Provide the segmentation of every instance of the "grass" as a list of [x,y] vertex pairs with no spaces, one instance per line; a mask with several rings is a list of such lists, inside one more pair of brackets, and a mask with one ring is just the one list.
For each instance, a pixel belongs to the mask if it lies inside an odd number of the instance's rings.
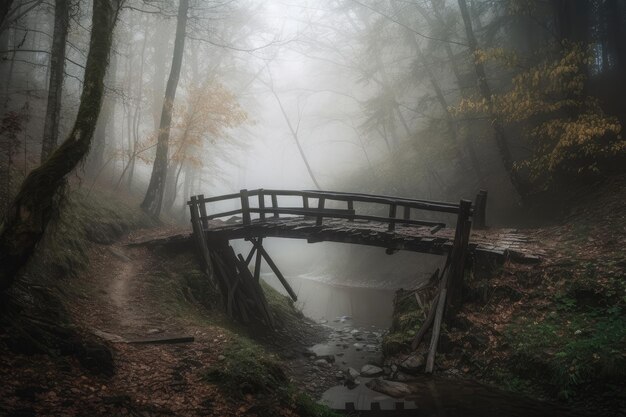
[[[223,311],[220,295],[198,268],[195,258],[190,255],[177,255],[165,259],[150,272],[151,294],[165,312],[184,319],[190,319],[201,325],[219,326],[229,335],[230,345],[223,351],[224,358],[206,371],[204,380],[218,386],[228,397],[243,399],[253,395],[255,404],[254,411],[258,416],[273,416],[281,414],[277,410],[287,408],[304,417],[332,417],[339,416],[326,407],[318,404],[307,395],[298,391],[285,375],[279,359],[253,338],[245,336],[254,333],[245,327],[227,318]],[[291,299],[281,294],[262,281],[262,286],[269,305],[279,326],[291,328],[302,325],[303,314],[295,308]]]
[[552,393],[563,399],[569,399],[578,395],[597,382],[609,383],[626,377],[626,357],[623,352],[626,346],[626,301],[623,277],[614,276],[603,279],[595,266],[589,263],[579,264],[581,272],[577,274],[568,273],[559,292],[551,296],[551,311],[543,315],[534,314],[511,323],[504,332],[504,336],[511,347],[513,370],[525,377],[543,380]]
[[137,207],[105,194],[95,194],[87,195],[83,190],[73,190],[61,202],[60,213],[57,219],[52,221],[48,228],[44,237],[30,263],[28,268],[29,276],[37,278],[50,278],[51,273],[57,277],[62,276],[76,277],[81,272],[85,270],[89,262],[87,251],[89,246],[94,243],[112,243],[125,233],[137,228],[148,227],[155,223]]
[[269,353],[253,341],[244,337],[236,336],[224,354],[225,358],[207,371],[204,378],[209,382],[217,385],[229,396],[242,399],[250,395],[255,397],[255,412],[260,416],[276,416],[278,408],[285,407],[295,410],[301,417],[338,417],[338,415],[326,407],[317,403],[307,395],[298,391],[288,380],[276,356]]

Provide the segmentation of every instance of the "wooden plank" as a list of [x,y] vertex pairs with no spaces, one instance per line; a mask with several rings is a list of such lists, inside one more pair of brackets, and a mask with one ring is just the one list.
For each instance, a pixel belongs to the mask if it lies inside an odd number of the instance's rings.
[[197,204],[199,208],[200,216],[200,217],[202,224],[203,229],[207,229],[208,227],[208,221],[206,218],[207,216],[206,205],[204,202],[204,195],[200,194],[198,197],[199,202],[198,200]]
[[249,197],[248,190],[244,189],[243,188],[240,192],[241,207],[243,224],[249,224],[251,220],[250,216]]
[[126,343],[131,344],[166,344],[189,343],[194,342],[195,338],[192,336],[171,336],[169,337],[165,337],[145,338],[126,340]]
[[262,246],[257,243],[254,244],[257,245],[257,250],[261,252],[267,263],[270,267],[279,280],[290,296],[294,300],[292,301],[297,301],[297,296],[278,268],[269,255]]
[[[347,203],[348,210],[352,211],[354,215],[354,201],[352,200],[348,200]],[[354,220],[355,219],[351,218],[347,220],[350,222],[353,222]]]
[[265,198],[264,191],[265,190],[261,189],[259,190],[258,201],[260,218],[262,220],[266,219],[265,218],[265,210],[264,212],[265,206]]
[[433,331],[430,344],[429,351],[426,363],[425,372],[428,373],[432,373],[433,372],[435,356],[437,348],[443,316],[444,307],[446,302],[447,290],[444,286],[441,290],[437,301],[437,305],[435,317],[433,325]]
[[[272,209],[276,209],[280,208],[278,206],[277,194],[273,193],[271,195]],[[278,212],[274,212],[274,218],[279,218],[279,214]]]
[[336,215],[354,216],[354,210],[340,209],[323,209],[311,208],[289,207],[283,207],[281,208],[266,208],[262,209],[258,208],[251,208],[249,209],[251,213],[266,213],[270,214],[274,213],[285,214],[289,214],[303,216],[313,216],[322,215],[326,217],[332,217]]
[[[255,262],[254,275],[254,280],[258,282],[260,278],[261,263],[262,259],[262,255],[260,251],[257,251],[257,254]],[[259,246],[262,246],[263,240],[262,236],[261,238],[258,238],[257,242]]]
[[256,246],[253,245],[252,248],[249,253],[245,260],[246,265],[249,265],[253,257],[256,252]]
[[210,279],[213,275],[212,261],[206,240],[206,236],[200,222],[198,210],[198,201],[196,197],[192,195],[191,199],[191,203],[189,206],[193,233],[196,240],[197,247],[204,265],[204,271],[207,276]]
[[[230,211],[212,214],[212,215],[203,216],[201,220],[206,221],[211,220],[223,217],[230,216],[243,213],[242,209],[236,209]],[[208,221],[207,223],[207,229],[208,227]]]
[[411,345],[411,348],[413,351],[416,350],[419,344],[426,333],[431,326],[435,317],[436,309],[437,304],[438,306],[439,293],[433,299],[426,318],[419,329],[414,338]]
[[390,204],[389,209],[389,217],[390,219],[388,227],[388,231],[394,231],[395,229],[395,221],[397,206],[394,202],[393,204]]
[[252,298],[255,305],[263,317],[268,327],[273,328],[276,326],[263,291],[258,281],[251,276],[249,269],[248,269],[242,256],[238,254],[237,258],[239,261],[238,265],[243,281],[248,283],[248,291]]
[[[318,202],[318,210],[322,211],[324,209],[325,203],[325,197],[319,197]],[[316,224],[317,226],[321,226],[323,222],[323,215],[319,214],[318,215],[316,220]]]
[[451,274],[450,275],[449,290],[450,303],[453,309],[458,309],[462,301],[462,293],[464,265],[471,227],[470,214],[471,201],[465,200],[461,200],[460,205],[460,210],[458,216],[452,255],[452,263],[450,267]]
[[304,192],[310,197],[315,198],[323,197],[329,200],[342,201],[347,201],[351,199],[358,202],[373,203],[377,203],[387,205],[393,203],[402,205],[406,205],[412,208],[429,211],[437,211],[455,214],[458,213],[458,205],[452,203],[438,202],[432,202],[425,200],[415,200],[403,198],[353,193],[332,192],[308,190]]

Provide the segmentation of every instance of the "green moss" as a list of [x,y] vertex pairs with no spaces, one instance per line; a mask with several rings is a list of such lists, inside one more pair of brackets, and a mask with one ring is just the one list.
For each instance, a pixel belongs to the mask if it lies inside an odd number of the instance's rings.
[[311,397],[305,394],[301,393],[297,393],[294,398],[295,408],[298,414],[302,417],[339,417],[339,414],[331,410],[327,407],[319,404],[314,401]]
[[285,328],[292,328],[299,327],[302,325],[304,317],[301,311],[296,308],[292,299],[281,294],[261,279],[261,286],[262,288],[271,311],[276,321],[278,326]]
[[209,369],[205,375],[205,379],[209,382],[218,385],[227,395],[242,399],[247,395],[254,395],[256,404],[255,411],[259,416],[275,416],[277,408],[286,407],[296,410],[301,417],[333,417],[338,415],[323,405],[318,404],[307,395],[297,391],[294,386],[290,384],[276,356],[269,353],[253,341],[244,337],[236,336],[224,353],[224,359]]
[[562,305],[564,309],[559,313],[553,313],[540,322],[529,319],[522,319],[506,328],[505,336],[513,351],[512,359],[513,365],[512,369],[524,377],[543,379],[559,397],[568,398],[575,395],[586,386],[600,380],[606,381],[617,380],[626,377],[626,358],[622,355],[626,344],[626,319],[621,308],[601,309],[592,309],[586,312],[569,311],[575,307],[569,299],[564,299]]
[[112,243],[130,230],[153,225],[152,220],[141,211],[138,207],[124,202],[110,195],[92,193],[88,195],[83,191],[77,190],[72,192],[61,202],[60,215],[49,226],[43,239],[40,243],[28,269],[30,275],[36,278],[49,278],[61,276],[76,276],[86,268],[89,261],[87,251],[91,243]]
[[396,294],[392,323],[388,333],[383,339],[382,345],[383,353],[388,356],[408,350],[415,335],[424,320],[423,312],[414,296],[403,290],[399,290]]
[[286,395],[287,379],[275,356],[268,354],[256,344],[246,338],[240,337],[229,345],[224,353],[225,359],[209,370],[206,375],[207,380],[217,384],[231,395],[242,397],[248,394],[265,394]]

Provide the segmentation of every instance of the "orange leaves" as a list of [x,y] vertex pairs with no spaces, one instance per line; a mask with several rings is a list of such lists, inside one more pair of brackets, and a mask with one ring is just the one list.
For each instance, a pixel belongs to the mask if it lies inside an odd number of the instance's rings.
[[202,166],[202,153],[208,144],[215,144],[220,141],[228,138],[227,131],[244,123],[248,120],[248,115],[239,105],[234,95],[221,84],[207,81],[204,85],[189,89],[185,101],[175,107],[172,127],[171,146],[173,150],[170,159],[177,162],[186,162],[198,167]]
[[[531,180],[536,186],[546,188],[555,173],[583,174],[599,172],[602,160],[620,155],[626,155],[626,143],[621,136],[622,127],[617,119],[604,114],[597,100],[585,94],[585,69],[591,56],[581,45],[565,45],[556,59],[547,59],[532,67],[519,72],[512,80],[509,90],[491,96],[491,104],[482,98],[464,99],[452,110],[456,113],[475,114],[485,114],[498,119],[505,124],[523,127],[523,135],[533,143],[533,155],[526,160],[516,164],[516,169],[527,168]],[[500,50],[478,51],[474,59],[481,61],[492,59],[503,61],[507,67],[513,61],[507,60],[507,51]]]

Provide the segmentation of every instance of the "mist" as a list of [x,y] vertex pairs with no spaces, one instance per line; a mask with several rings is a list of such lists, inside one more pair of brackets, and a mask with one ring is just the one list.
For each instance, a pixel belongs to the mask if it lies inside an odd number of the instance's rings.
[[0,7],[0,379],[9,381],[0,391],[1,415],[278,415],[327,416],[352,412],[391,415],[420,410],[434,416],[542,415],[622,415],[626,310],[624,286],[626,121],[626,2],[622,0],[384,0],[4,0]]

